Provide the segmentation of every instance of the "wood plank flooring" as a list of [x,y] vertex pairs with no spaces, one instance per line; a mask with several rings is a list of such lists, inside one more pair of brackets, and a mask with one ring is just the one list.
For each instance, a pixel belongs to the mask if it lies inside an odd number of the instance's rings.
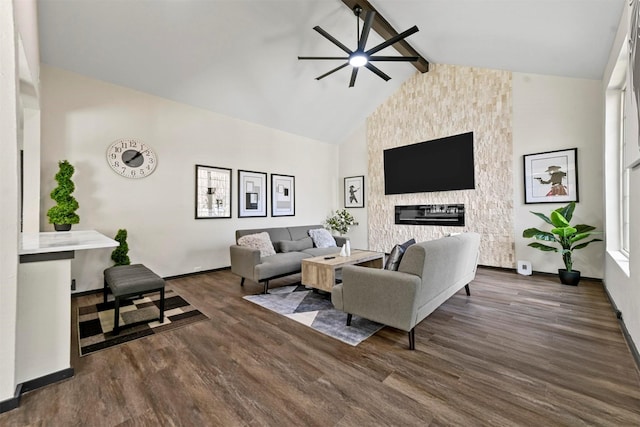
[[[23,395],[20,408],[0,415],[1,426],[53,425],[58,426],[290,426],[362,426],[385,425],[420,426],[568,426],[587,425],[610,426],[640,426],[640,377],[601,283],[584,281],[577,287],[561,286],[554,277],[540,276],[527,277],[492,269],[480,269],[468,298],[462,289],[416,328],[416,351],[408,351],[407,333],[387,327],[355,348],[241,299],[244,294],[260,293],[263,286],[249,282],[241,289],[238,278],[227,270],[172,280],[167,283],[211,319],[79,358],[73,314],[72,362],[76,377]],[[100,294],[74,298],[72,308],[98,300]],[[299,279],[299,275],[273,281],[270,286],[281,286]]]

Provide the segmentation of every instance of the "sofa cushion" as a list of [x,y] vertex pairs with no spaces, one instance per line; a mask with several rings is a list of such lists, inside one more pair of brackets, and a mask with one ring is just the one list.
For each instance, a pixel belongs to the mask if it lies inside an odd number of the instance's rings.
[[401,244],[395,245],[392,250],[385,263],[384,269],[388,270],[397,271],[398,267],[407,248],[417,242],[413,238]]
[[288,253],[279,253],[262,259],[261,263],[255,266],[255,276],[257,280],[261,280],[273,277],[289,274],[293,274],[301,271],[301,263],[302,259],[311,257],[310,255],[300,252],[290,252]]
[[336,247],[331,247],[327,248],[311,248],[303,250],[302,252],[309,255],[313,257],[320,256],[334,255],[337,256],[339,255],[339,249]]
[[269,234],[266,232],[262,232],[260,233],[244,235],[238,239],[238,245],[260,250],[261,257],[265,257],[277,254],[276,253],[270,238]]
[[335,247],[337,246],[335,240],[328,230],[322,228],[318,229],[311,229],[308,231],[309,235],[313,241],[314,245],[318,248],[324,248]]
[[302,251],[306,249],[313,248],[313,240],[309,237],[299,240],[292,241],[290,240],[283,240],[278,243],[279,251],[284,253],[291,252],[298,252]]
[[277,239],[280,240],[291,240],[295,241],[297,240],[301,240],[309,236],[308,231],[311,229],[320,229],[324,227],[321,225],[307,225],[303,226],[297,226],[287,227],[291,237],[286,239]]

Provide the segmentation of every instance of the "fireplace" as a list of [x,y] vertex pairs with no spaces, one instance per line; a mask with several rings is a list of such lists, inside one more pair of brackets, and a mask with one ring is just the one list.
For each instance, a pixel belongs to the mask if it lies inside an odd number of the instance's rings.
[[415,205],[395,206],[395,224],[410,225],[429,225],[452,226],[465,226],[464,204],[440,204],[438,205]]

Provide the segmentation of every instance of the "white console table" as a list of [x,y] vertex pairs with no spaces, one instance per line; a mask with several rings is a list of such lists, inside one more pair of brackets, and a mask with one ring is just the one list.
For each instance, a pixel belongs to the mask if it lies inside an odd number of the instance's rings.
[[118,247],[118,242],[96,231],[84,230],[85,231],[22,233],[20,241],[18,279],[16,343],[16,383],[25,384],[27,389],[33,389],[72,376],[73,370],[70,365],[71,313],[71,262],[75,251],[101,248]]

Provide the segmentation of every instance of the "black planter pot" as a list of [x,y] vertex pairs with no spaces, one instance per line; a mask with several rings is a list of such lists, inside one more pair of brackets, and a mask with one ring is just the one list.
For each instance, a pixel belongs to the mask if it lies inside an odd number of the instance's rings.
[[567,285],[573,286],[577,286],[580,280],[580,271],[573,270],[568,272],[566,269],[559,269],[558,272],[561,283]]
[[71,228],[71,224],[54,224],[54,227],[55,231],[69,231]]

